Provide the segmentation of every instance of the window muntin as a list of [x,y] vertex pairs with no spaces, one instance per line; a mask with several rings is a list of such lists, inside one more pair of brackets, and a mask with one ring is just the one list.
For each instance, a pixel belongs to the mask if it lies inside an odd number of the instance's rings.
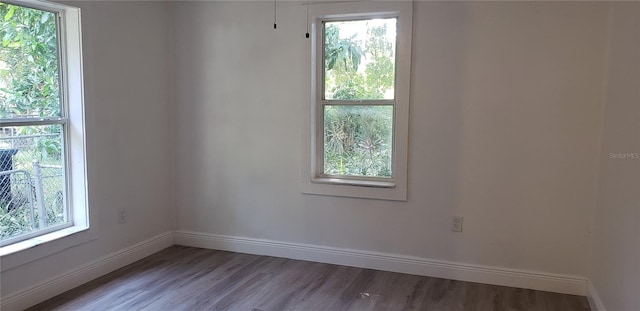
[[67,198],[67,147],[69,124],[63,98],[62,66],[60,13],[10,4],[0,3],[0,37],[2,41],[0,51],[0,136],[0,239],[0,245],[6,245],[73,225]]
[[359,18],[322,21],[322,71],[322,91],[321,98],[317,104],[317,114],[322,119],[316,121],[318,134],[316,177],[337,179],[359,179],[373,181],[393,181],[394,162],[393,139],[395,116],[397,17],[392,16],[379,18]]

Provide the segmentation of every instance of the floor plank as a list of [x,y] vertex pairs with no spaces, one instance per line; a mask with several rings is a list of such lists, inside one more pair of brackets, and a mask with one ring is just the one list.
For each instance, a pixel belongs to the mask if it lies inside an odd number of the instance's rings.
[[177,246],[173,246],[162,251],[46,301],[27,310],[253,310],[258,311],[305,310],[453,310],[535,310],[584,311],[591,310],[585,297],[411,275],[304,261]]

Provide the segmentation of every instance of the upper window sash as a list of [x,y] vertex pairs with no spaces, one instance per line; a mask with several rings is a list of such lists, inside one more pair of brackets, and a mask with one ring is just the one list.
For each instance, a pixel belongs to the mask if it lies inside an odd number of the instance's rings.
[[[319,75],[317,79],[318,83],[316,90],[318,101],[324,102],[328,101],[333,102],[337,101],[348,102],[383,101],[392,101],[394,105],[397,95],[397,84],[398,40],[398,21],[400,16],[399,12],[369,12],[365,13],[356,13],[326,16],[318,19],[316,23],[322,26],[317,29],[316,35],[318,39],[318,46],[317,55],[320,55],[321,61],[316,63],[317,67],[316,70]],[[390,98],[374,98],[340,99],[326,98],[327,92],[327,84],[326,75],[330,69],[326,68],[327,23],[354,22],[378,21],[394,19],[396,23],[391,27],[395,34],[394,39],[392,43],[393,47],[392,51],[393,63],[393,96]],[[357,67],[366,65],[359,63]],[[386,22],[384,27],[388,26]]]
[[36,125],[57,124],[66,123],[68,119],[67,88],[66,56],[65,52],[66,42],[65,34],[63,28],[65,23],[63,11],[57,4],[42,1],[28,0],[22,0],[18,1],[12,0],[1,1],[7,4],[50,13],[54,15],[56,39],[56,46],[57,84],[57,98],[58,96],[57,114],[51,115],[26,116],[14,115],[8,118],[0,118],[0,126],[7,126]]

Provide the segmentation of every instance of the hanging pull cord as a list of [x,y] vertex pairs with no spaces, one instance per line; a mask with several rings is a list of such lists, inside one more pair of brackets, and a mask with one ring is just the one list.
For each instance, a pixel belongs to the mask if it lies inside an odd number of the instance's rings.
[[277,29],[277,22],[276,24],[277,16],[277,0],[274,0],[274,23],[273,25],[274,29]]
[[309,30],[309,4],[310,4],[309,0],[307,0],[306,13],[306,27],[307,31],[306,32],[305,37],[308,38],[310,37]]

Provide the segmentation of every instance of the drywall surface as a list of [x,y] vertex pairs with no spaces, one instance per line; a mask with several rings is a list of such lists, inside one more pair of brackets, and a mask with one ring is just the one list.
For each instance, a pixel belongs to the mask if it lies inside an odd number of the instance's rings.
[[640,69],[640,2],[613,2],[612,6],[609,39],[607,82],[598,184],[597,206],[594,216],[594,226],[592,236],[590,279],[600,299],[608,311],[640,310]]
[[[83,36],[88,172],[90,213],[97,222],[91,226],[98,231],[95,240],[62,251],[47,257],[2,272],[0,278],[3,298],[112,253],[172,229],[171,210],[170,156],[172,148],[169,138],[169,60],[169,5],[165,3],[135,2],[92,2],[71,2],[70,5],[81,7]],[[128,222],[118,225],[117,208],[126,208]],[[58,246],[66,244],[64,240],[55,242]],[[41,245],[36,248],[49,248],[51,245]]]
[[[273,30],[272,2],[175,2],[175,133],[177,229],[216,234],[247,237],[407,255],[469,263],[584,276],[587,272],[588,233],[594,196],[601,115],[608,7],[607,3],[549,2],[414,2],[412,80],[410,114],[409,187],[407,203],[300,194],[301,158],[301,119],[310,98],[310,42],[305,37],[305,6],[295,2],[278,2],[278,30]],[[464,232],[450,232],[451,216],[464,216]]]

